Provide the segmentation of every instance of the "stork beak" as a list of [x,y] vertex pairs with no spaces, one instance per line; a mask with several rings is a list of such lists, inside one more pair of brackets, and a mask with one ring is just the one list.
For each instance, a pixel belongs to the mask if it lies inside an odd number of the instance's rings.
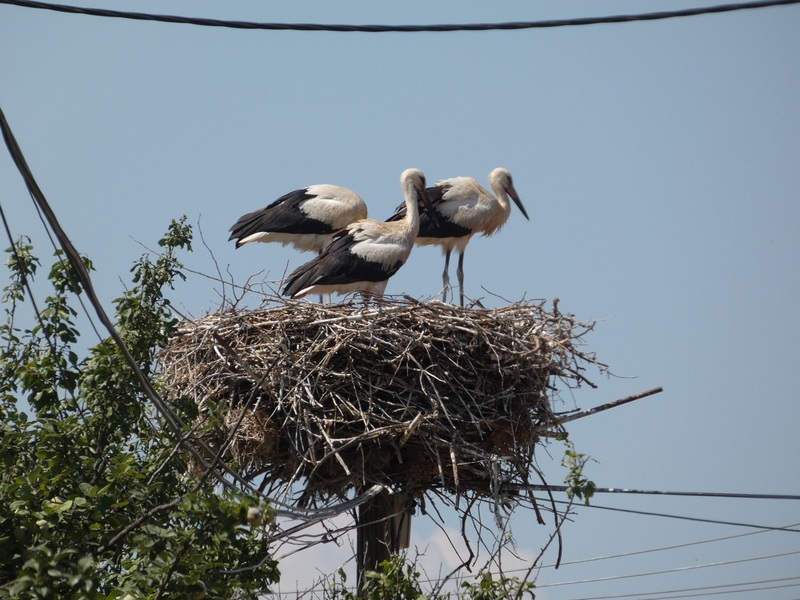
[[439,215],[433,207],[428,196],[427,191],[424,186],[423,188],[417,189],[418,197],[418,201],[421,199],[424,206],[427,211],[429,216],[435,227],[440,227],[440,222]]
[[513,186],[507,189],[508,193],[511,197],[520,210],[527,220],[530,220],[528,215],[514,187]]

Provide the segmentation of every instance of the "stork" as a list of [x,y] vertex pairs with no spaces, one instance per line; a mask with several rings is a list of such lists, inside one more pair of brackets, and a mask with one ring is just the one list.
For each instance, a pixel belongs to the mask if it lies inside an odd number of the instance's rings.
[[317,184],[287,193],[264,208],[244,215],[230,228],[231,233],[229,240],[236,239],[236,248],[251,242],[279,242],[284,245],[291,244],[299,250],[321,252],[334,236],[352,222],[367,217],[367,208],[363,199],[352,190],[332,184]]
[[[442,300],[445,302],[450,283],[448,270],[451,253],[455,248],[459,253],[457,273],[460,290],[460,305],[464,306],[463,266],[465,249],[472,236],[479,233],[489,237],[501,228],[509,217],[511,209],[509,200],[510,196],[528,221],[530,219],[515,189],[510,172],[504,168],[495,168],[489,175],[489,183],[496,196],[492,194],[471,177],[457,177],[438,181],[434,187],[428,188],[427,192],[433,211],[424,212],[420,218],[420,230],[416,241],[417,245],[440,245],[445,255]],[[404,218],[405,207],[400,206],[389,221]],[[441,224],[436,225],[431,217],[435,215]]]
[[412,249],[419,230],[419,206],[420,200],[432,211],[425,189],[426,185],[424,174],[418,169],[406,169],[400,177],[405,203],[405,213],[403,217],[392,222],[382,222],[369,219],[362,219],[349,224],[319,256],[298,268],[289,276],[282,293],[292,298],[300,298],[310,293],[325,294],[336,292],[342,295],[357,290],[364,296],[382,296],[388,281],[406,261]]

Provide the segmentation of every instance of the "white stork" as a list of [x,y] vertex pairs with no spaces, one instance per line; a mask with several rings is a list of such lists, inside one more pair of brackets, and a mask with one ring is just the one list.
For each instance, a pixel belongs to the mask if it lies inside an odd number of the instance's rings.
[[[460,290],[460,305],[464,306],[463,261],[466,247],[472,236],[479,233],[489,237],[501,228],[509,217],[511,210],[509,196],[513,199],[525,218],[530,219],[514,187],[511,173],[505,168],[496,168],[489,175],[490,185],[497,197],[481,186],[473,177],[458,177],[437,181],[435,186],[427,189],[429,200],[440,223],[436,225],[431,218],[431,211],[422,212],[420,219],[420,230],[416,241],[417,245],[438,245],[442,247],[445,257],[442,300],[445,302],[450,283],[448,270],[451,252],[456,248],[459,253],[457,273]],[[400,206],[389,221],[403,218],[405,207]]]
[[419,228],[419,204],[420,200],[431,210],[425,190],[426,184],[424,174],[418,169],[406,169],[401,176],[401,184],[404,196],[406,212],[403,218],[390,222],[382,222],[369,219],[362,219],[349,224],[319,256],[298,268],[289,276],[282,293],[292,298],[300,298],[310,293],[321,294],[337,293],[344,294],[359,290],[365,297],[369,295],[382,296],[388,281],[406,261],[413,247]]
[[236,239],[236,248],[251,242],[279,242],[285,245],[290,244],[302,251],[313,251],[320,253],[336,234],[353,222],[367,217],[367,208],[363,199],[352,190],[332,184],[319,184],[296,190],[282,196],[263,209],[243,215],[230,229],[231,233],[229,240]]

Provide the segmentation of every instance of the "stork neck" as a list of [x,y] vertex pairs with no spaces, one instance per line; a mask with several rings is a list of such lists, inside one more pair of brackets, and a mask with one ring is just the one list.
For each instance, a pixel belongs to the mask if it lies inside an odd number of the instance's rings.
[[404,191],[404,197],[406,208],[406,212],[404,220],[409,229],[418,233],[419,229],[420,220],[416,193],[412,185],[406,185]]
[[497,198],[499,206],[505,215],[508,216],[511,210],[511,206],[509,197],[505,187],[499,185],[495,187],[493,185],[493,190]]

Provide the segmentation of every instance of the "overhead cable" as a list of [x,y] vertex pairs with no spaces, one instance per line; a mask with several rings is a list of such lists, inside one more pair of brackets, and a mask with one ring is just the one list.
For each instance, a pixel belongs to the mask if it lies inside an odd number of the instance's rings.
[[537,583],[537,589],[581,584],[592,583],[596,583],[643,577],[711,568],[736,564],[766,560],[800,554],[799,550],[745,558],[737,559],[666,569],[655,571],[621,575],[614,575],[605,577],[550,583]]
[[[732,593],[737,593],[796,587],[800,586],[800,583],[783,583],[787,582],[797,582],[800,577],[783,577],[777,578],[756,580],[729,584],[723,584],[686,588],[665,590],[654,592],[644,592],[608,595],[599,595],[593,594],[589,597],[574,598],[571,600],[617,600],[625,598],[635,598],[642,600],[648,596],[658,596],[650,600],[667,600],[673,598],[682,598],[705,597],[711,595],[722,595]],[[709,594],[709,590],[725,590],[727,587],[727,591],[717,591]],[[685,594],[685,592],[705,592],[697,594]],[[663,594],[682,594],[667,596]],[[767,585],[769,584],[782,584],[780,585]],[[747,587],[749,589],[741,589]]]
[[[595,488],[592,493],[599,494],[605,493],[612,494],[651,495],[693,497],[727,498],[732,499],[786,500],[800,500],[800,495],[796,494],[737,493],[731,492],[685,491],[669,491],[620,488]],[[505,484],[501,487],[501,491],[519,491],[523,490],[567,492],[571,489],[569,486],[561,485],[525,484]]]
[[[770,530],[758,530],[743,533],[713,538],[709,538],[671,545],[619,553],[615,554],[596,556],[588,558],[562,562],[562,566],[583,564],[587,563],[638,556],[644,554],[681,549],[693,546],[708,544],[731,540],[760,534],[770,533]],[[555,568],[554,564],[541,565],[541,569],[550,568]],[[800,525],[800,522],[780,528],[787,529]]]
[[767,531],[778,531],[796,533],[800,533],[800,529],[789,528],[720,520],[663,513],[630,509],[625,509],[594,504],[585,505],[570,503],[563,501],[556,501],[556,503],[563,504],[567,504],[575,508],[590,508],[630,514],[636,514],[646,516],[652,516],[705,523],[749,528]]
[[0,4],[7,4],[30,8],[77,14],[125,19],[240,29],[291,31],[364,32],[364,33],[411,32],[437,32],[519,30],[660,20],[797,4],[800,0],[765,0],[700,7],[680,10],[635,14],[548,20],[469,24],[397,25],[363,25],[253,22],[176,16],[81,7],[28,0],[0,0]]

